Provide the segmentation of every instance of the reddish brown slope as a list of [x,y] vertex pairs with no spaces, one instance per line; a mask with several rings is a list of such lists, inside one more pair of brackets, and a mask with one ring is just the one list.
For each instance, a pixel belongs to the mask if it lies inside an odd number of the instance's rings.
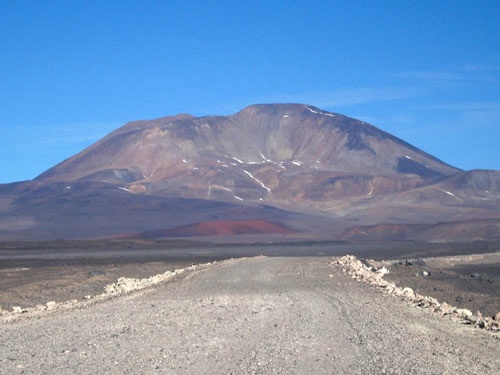
[[243,220],[229,221],[225,220],[209,221],[176,227],[171,229],[154,231],[143,233],[139,237],[153,238],[170,237],[212,236],[215,235],[221,236],[247,234],[290,234],[295,232],[280,224],[260,219],[252,219],[248,220]]

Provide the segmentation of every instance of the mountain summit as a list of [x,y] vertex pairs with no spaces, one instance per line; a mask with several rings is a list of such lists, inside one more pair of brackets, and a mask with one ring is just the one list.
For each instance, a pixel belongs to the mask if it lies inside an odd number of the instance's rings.
[[[163,195],[205,199],[215,197],[219,200],[267,200],[289,202],[328,200],[335,199],[338,194],[347,195],[373,194],[377,191],[394,191],[421,184],[456,173],[458,169],[449,166],[403,141],[364,122],[304,105],[294,104],[252,105],[232,116],[218,116],[194,118],[186,115],[129,123],[80,153],[38,176],[39,181],[68,181],[83,180],[118,183],[135,193],[159,193]],[[397,181],[400,186],[382,186],[381,175]],[[357,185],[353,190],[347,185]]]
[[[461,222],[486,218],[490,227],[500,218],[500,173],[496,171],[464,172],[365,122],[303,104],[263,104],[250,106],[231,116],[194,117],[186,114],[128,123],[81,152],[55,166],[30,182],[0,186],[1,205],[0,215],[8,214],[18,218],[18,225],[10,223],[22,235],[69,237],[74,238],[104,236],[141,235],[173,236],[189,233],[175,228],[190,228],[189,235],[196,235],[196,228],[219,227],[213,233],[232,234],[219,226],[234,227],[234,234],[245,234],[245,227],[252,234],[265,233],[324,238],[357,237],[386,236],[388,231],[394,236],[407,239],[415,235],[416,225],[434,225],[441,222]],[[49,227],[42,217],[47,214],[54,217],[54,225]],[[6,228],[3,235],[15,237],[12,229]],[[426,232],[420,227],[419,235],[425,238]]]

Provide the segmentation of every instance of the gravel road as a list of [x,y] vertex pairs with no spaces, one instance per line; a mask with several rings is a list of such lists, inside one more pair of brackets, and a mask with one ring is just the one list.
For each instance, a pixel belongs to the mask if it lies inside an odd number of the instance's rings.
[[50,313],[40,317],[0,323],[0,372],[7,374],[166,374],[344,374],[496,374],[500,373],[500,342],[489,334],[427,313],[355,281],[329,264],[330,258],[282,258],[256,257],[229,261],[186,274],[172,281],[153,288],[74,310]]

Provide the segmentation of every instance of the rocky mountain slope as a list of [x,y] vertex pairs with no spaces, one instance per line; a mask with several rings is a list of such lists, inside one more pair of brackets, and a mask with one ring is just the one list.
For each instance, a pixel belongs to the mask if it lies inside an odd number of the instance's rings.
[[[231,116],[196,117],[181,115],[128,123],[81,152],[48,170],[34,180],[15,184],[0,185],[0,238],[83,238],[109,236],[173,236],[263,234],[303,238],[382,238],[386,235],[407,240],[414,229],[400,231],[402,223],[408,228],[424,224],[431,226],[445,222],[461,228],[470,221],[476,221],[467,238],[500,238],[498,231],[486,230],[475,220],[488,219],[488,229],[500,223],[500,171],[462,171],[365,122],[303,104],[270,104],[250,106]],[[428,239],[446,240],[454,230],[428,230]]]

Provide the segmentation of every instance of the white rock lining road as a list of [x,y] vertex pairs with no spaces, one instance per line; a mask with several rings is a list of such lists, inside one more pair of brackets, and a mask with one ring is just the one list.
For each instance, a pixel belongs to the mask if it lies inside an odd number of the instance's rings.
[[[94,297],[66,308],[53,306],[50,312],[28,311],[23,314],[4,314],[0,326],[1,349],[0,366],[5,373],[38,374],[42,373],[61,374],[107,373],[112,374],[188,373],[265,374],[274,373],[353,374],[384,373],[425,374],[500,374],[499,340],[490,333],[451,321],[415,308],[402,299],[391,298],[373,288],[367,288],[341,270],[342,261],[333,267],[329,258],[279,258],[257,257],[222,262],[165,276],[169,281],[116,298]],[[112,296],[127,290],[127,280],[122,280],[107,289]]]
[[79,301],[75,299],[62,302],[49,301],[44,305],[38,305],[32,308],[24,308],[20,306],[14,306],[12,311],[2,310],[0,306],[0,321],[9,321],[21,318],[27,318],[58,310],[67,310],[87,306],[96,302],[101,302],[108,299],[144,289],[170,280],[183,273],[197,270],[211,266],[217,262],[196,265],[186,268],[177,269],[159,274],[146,278],[141,279],[121,277],[114,283],[105,286],[103,293],[95,296],[89,295],[83,297],[83,301]]
[[470,310],[453,306],[445,302],[440,302],[435,298],[428,296],[424,296],[414,292],[410,287],[399,287],[395,284],[382,278],[387,272],[385,267],[376,268],[372,266],[366,265],[354,256],[350,255],[345,256],[337,259],[333,263],[342,267],[345,272],[355,279],[359,280],[376,287],[389,294],[399,297],[412,303],[417,307],[448,317],[463,323],[472,325],[478,328],[482,328],[496,333],[500,340],[500,312],[493,317],[484,317],[479,311],[473,314]]

